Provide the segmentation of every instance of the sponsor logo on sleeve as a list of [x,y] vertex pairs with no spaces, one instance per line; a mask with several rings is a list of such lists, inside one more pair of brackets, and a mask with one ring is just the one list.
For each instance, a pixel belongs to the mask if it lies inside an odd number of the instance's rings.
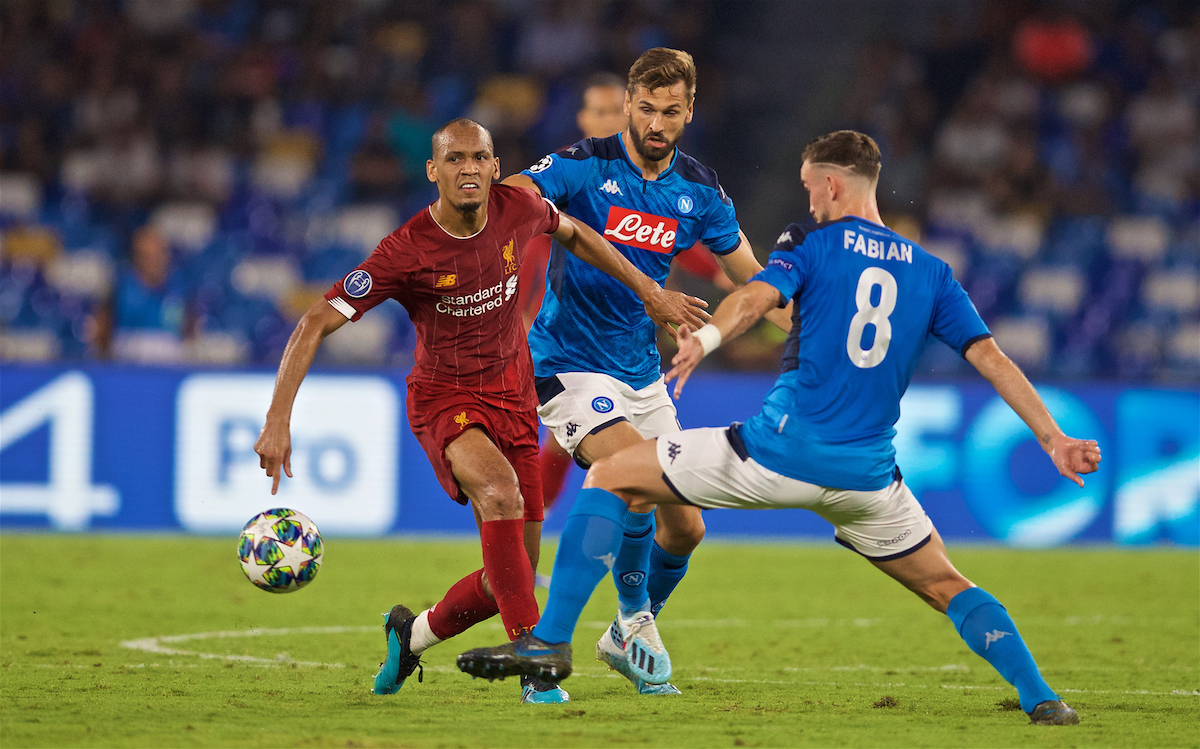
[[365,297],[371,290],[373,283],[371,275],[366,271],[361,269],[357,269],[346,276],[344,280],[344,287],[346,295],[352,298],[357,299]]
[[611,206],[603,234],[614,242],[659,253],[668,254],[673,251],[678,229],[678,221],[672,219],[622,208],[618,206]]
[[547,169],[553,164],[552,155],[547,155],[535,164],[529,167],[528,171],[532,173],[538,173]]
[[695,204],[694,200],[691,195],[684,194],[679,197],[676,205],[680,213],[684,215],[689,215],[694,210]]

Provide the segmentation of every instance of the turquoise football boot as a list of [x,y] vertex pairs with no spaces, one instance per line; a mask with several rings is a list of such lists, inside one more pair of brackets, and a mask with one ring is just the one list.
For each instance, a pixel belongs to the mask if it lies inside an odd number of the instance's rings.
[[406,606],[396,605],[387,613],[384,628],[387,639],[387,654],[375,677],[373,690],[373,694],[393,694],[398,692],[413,671],[418,669],[418,682],[423,681],[423,670],[419,657],[411,651],[410,646],[412,628],[416,617]]
[[541,681],[529,676],[521,676],[521,683],[523,688],[521,702],[527,704],[561,704],[570,702],[570,695],[558,685],[554,683]]

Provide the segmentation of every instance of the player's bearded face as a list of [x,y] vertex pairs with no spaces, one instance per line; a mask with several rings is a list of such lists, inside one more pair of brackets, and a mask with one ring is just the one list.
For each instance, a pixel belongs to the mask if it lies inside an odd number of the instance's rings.
[[686,124],[692,120],[692,106],[687,102],[684,84],[680,82],[668,88],[663,87],[650,91],[638,86],[633,95],[626,93],[626,103],[629,113],[629,131],[633,146],[643,159],[657,162],[669,157],[681,138]]

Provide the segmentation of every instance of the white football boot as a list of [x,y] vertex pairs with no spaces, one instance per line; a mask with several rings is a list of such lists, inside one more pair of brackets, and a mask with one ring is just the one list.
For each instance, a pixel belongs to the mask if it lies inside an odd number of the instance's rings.
[[672,672],[669,656],[659,637],[652,614],[645,612],[639,612],[628,619],[617,616],[608,630],[601,636],[596,647],[597,659],[627,678],[638,688],[639,694],[656,695],[669,695],[680,694],[679,690],[667,682]]

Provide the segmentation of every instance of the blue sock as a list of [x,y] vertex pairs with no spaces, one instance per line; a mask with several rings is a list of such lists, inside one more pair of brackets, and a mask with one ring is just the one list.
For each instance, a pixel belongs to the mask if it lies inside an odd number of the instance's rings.
[[677,555],[666,552],[656,541],[652,546],[650,553],[649,573],[647,590],[650,600],[652,613],[657,616],[667,599],[686,574],[690,555]]
[[628,510],[624,516],[623,543],[612,570],[613,578],[617,591],[622,614],[627,616],[632,613],[641,610],[648,610],[650,598],[647,592],[647,574],[655,526],[653,513],[635,513]]
[[539,622],[533,629],[533,635],[549,643],[569,643],[580,615],[596,586],[613,567],[623,539],[623,524],[627,506],[618,496],[604,490],[592,488],[580,490],[561,535],[553,569],[549,598]]
[[963,590],[950,601],[946,613],[963,639],[974,652],[985,659],[1011,684],[1017,688],[1022,710],[1029,714],[1040,702],[1059,699],[1043,679],[1033,658],[1007,611],[993,596],[979,587]]

